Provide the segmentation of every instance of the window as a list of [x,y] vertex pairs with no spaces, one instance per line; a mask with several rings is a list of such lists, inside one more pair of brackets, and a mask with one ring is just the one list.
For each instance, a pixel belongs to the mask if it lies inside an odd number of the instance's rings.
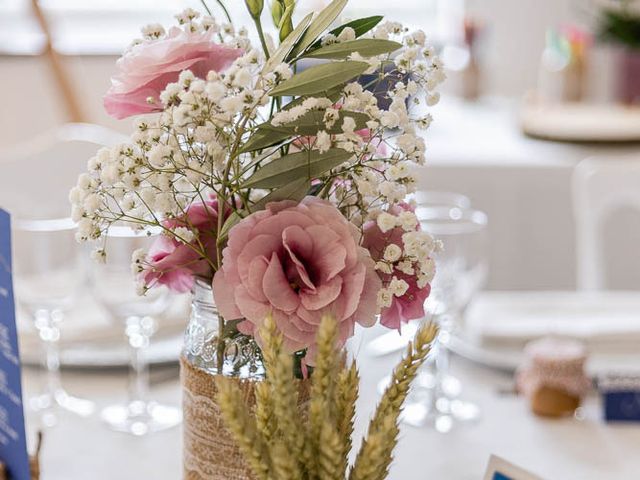
[[[202,9],[199,0],[41,0],[40,5],[48,20],[56,49],[62,54],[119,54],[132,39],[137,37],[141,26],[150,23],[172,24],[173,15],[187,7]],[[350,18],[378,14],[384,9],[393,14],[393,19],[415,28],[421,28],[441,40],[450,40],[456,22],[460,22],[464,0],[406,0],[395,2],[393,6],[385,9],[379,3],[368,0],[351,0],[344,16]],[[24,55],[40,53],[44,45],[44,37],[33,14],[30,0],[0,0],[0,53]],[[236,24],[250,24],[243,0],[225,0],[226,4]],[[319,11],[329,0],[299,0],[299,16],[309,11]],[[214,0],[206,0],[209,6],[217,16],[223,16]]]

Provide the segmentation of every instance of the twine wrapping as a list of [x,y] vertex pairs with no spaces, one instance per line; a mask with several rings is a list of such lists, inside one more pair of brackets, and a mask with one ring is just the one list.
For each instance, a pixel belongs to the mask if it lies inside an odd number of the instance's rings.
[[[227,430],[223,422],[219,406],[216,401],[218,376],[210,374],[193,366],[185,359],[181,358],[181,376],[183,400],[183,460],[184,480],[254,480],[255,478],[232,436]],[[256,401],[254,388],[256,380],[243,379],[230,377],[237,382],[241,392],[244,404],[253,410]],[[309,382],[301,381],[299,389],[300,410],[304,412],[304,407],[309,397]]]
[[[183,358],[181,358],[181,375],[183,399],[183,464],[185,480],[253,480],[254,477],[231,435],[224,426],[220,410],[216,402],[217,388],[216,376],[196,368]],[[254,382],[250,380],[236,379],[243,395],[243,400],[249,405],[255,405]]]

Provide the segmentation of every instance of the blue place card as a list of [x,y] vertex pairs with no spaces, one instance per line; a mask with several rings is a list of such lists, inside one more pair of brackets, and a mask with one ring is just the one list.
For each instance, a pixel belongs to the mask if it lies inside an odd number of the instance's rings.
[[604,411],[604,416],[606,421],[614,422],[640,422],[640,372],[629,373],[623,374],[609,374],[604,376],[599,379],[598,385],[603,397]]
[[10,215],[0,208],[0,459],[5,465],[12,480],[31,480],[29,461],[26,443],[25,425],[22,398],[21,377],[13,292],[11,249],[11,238]]
[[484,478],[484,480],[541,480],[541,478],[509,462],[502,458],[495,455],[491,455]]

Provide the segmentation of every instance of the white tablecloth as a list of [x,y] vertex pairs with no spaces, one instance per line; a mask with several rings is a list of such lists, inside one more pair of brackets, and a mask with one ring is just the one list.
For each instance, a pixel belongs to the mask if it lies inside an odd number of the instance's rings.
[[[428,428],[403,427],[389,480],[414,480],[437,479],[457,480],[482,478],[490,454],[497,454],[547,479],[622,480],[637,478],[640,470],[640,425],[608,425],[602,422],[598,399],[594,395],[588,399],[585,407],[586,419],[544,420],[533,416],[522,399],[511,394],[500,393],[512,385],[509,375],[488,370],[456,357],[453,362],[453,372],[464,382],[464,396],[482,406],[482,417],[477,423],[456,428],[447,434],[440,434]],[[179,428],[139,438],[108,431],[96,417],[85,419],[65,415],[58,426],[46,431],[42,460],[43,480],[141,480],[175,480],[181,478],[181,445]],[[65,385],[71,393],[92,398],[100,407],[124,397],[126,378],[122,373],[67,373],[63,376]],[[365,349],[357,345],[362,381],[358,425],[358,439],[377,400],[376,383],[390,371],[395,357],[369,358]],[[154,378],[162,381],[153,387],[153,398],[179,404],[180,394],[176,371],[155,371]],[[34,371],[26,373],[28,390],[32,391],[38,379]],[[377,335],[376,331],[366,331],[367,336]],[[35,426],[32,416],[30,429]]]

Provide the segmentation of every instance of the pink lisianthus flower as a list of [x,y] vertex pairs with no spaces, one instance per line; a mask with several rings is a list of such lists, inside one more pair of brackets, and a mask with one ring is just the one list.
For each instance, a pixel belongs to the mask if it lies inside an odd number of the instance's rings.
[[298,204],[288,201],[270,203],[265,210],[250,215],[230,230],[228,244],[224,250],[222,268],[216,272],[213,283],[214,297],[220,313],[227,319],[245,318],[238,327],[242,333],[256,336],[266,316],[272,315],[278,328],[282,332],[286,348],[290,353],[308,348],[307,361],[313,365],[316,333],[323,316],[328,313],[336,318],[339,330],[339,342],[342,346],[353,333],[356,322],[368,327],[375,323],[377,311],[376,296],[382,284],[374,269],[374,263],[367,250],[359,246],[357,231],[331,203],[314,197],[307,197]]
[[[386,261],[384,257],[385,251],[389,245],[396,245],[400,250],[404,249],[403,235],[408,231],[401,226],[397,226],[387,231],[383,232],[375,221],[368,221],[364,226],[363,246],[368,249],[373,259],[377,262],[382,262],[388,265],[389,271],[385,271],[378,269],[378,273],[385,287],[389,286],[394,278],[406,282],[408,287],[405,293],[400,296],[393,295],[390,306],[381,309],[380,321],[382,325],[394,329],[400,329],[402,324],[415,319],[421,318],[425,315],[424,304],[430,293],[431,287],[429,282],[422,286],[418,276],[419,265],[413,261],[401,258],[395,261]],[[414,212],[415,208],[404,202],[392,207],[388,212],[393,215],[398,215],[404,212]],[[401,260],[412,271],[402,271],[400,265]],[[420,232],[420,224],[416,222],[414,230]]]
[[189,32],[173,26],[165,36],[159,39],[146,41],[132,47],[117,62],[118,73],[111,79],[111,86],[104,98],[104,105],[108,114],[118,119],[125,118],[134,115],[162,111],[162,106],[159,96],[168,84],[177,81],[182,71],[189,70],[197,77],[205,79],[209,71],[221,72],[230,66],[244,51],[215,43],[213,30],[202,32]]
[[[195,234],[195,238],[187,243],[164,233],[158,237],[152,246],[147,256],[141,278],[145,286],[150,287],[156,284],[165,285],[171,290],[180,293],[189,292],[193,286],[196,276],[210,278],[214,275],[209,259],[216,259],[216,236],[218,221],[218,202],[214,194],[209,199],[191,204],[186,210],[183,216],[163,221],[163,226],[174,231],[178,228],[182,227]],[[206,257],[199,252],[203,246]]]

